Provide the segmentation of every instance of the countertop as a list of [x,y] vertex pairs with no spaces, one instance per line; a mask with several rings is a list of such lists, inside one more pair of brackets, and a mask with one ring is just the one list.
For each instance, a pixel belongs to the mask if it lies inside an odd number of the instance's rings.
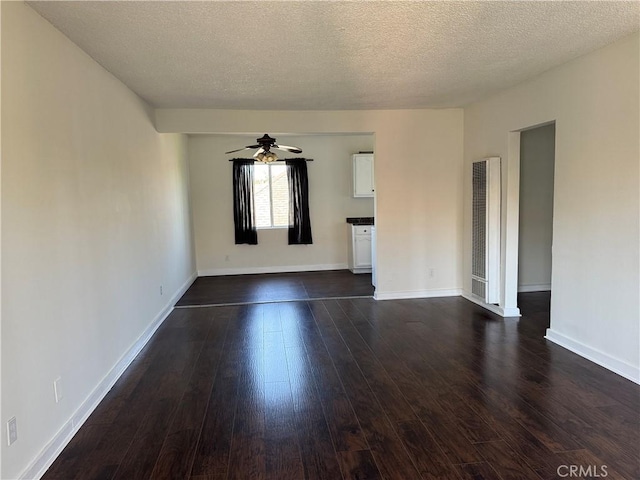
[[346,222],[353,225],[374,225],[374,217],[346,217]]

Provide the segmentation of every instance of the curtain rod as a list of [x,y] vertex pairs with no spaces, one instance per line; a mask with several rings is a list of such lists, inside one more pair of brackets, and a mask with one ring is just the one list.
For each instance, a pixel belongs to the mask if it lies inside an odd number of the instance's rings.
[[230,163],[236,160],[247,161],[252,161],[262,163],[274,163],[283,162],[289,160],[295,160],[300,161],[313,162],[314,160],[315,159],[301,158],[291,158],[279,159],[273,162],[260,162],[256,159],[250,158],[252,159],[233,158],[235,159],[229,159]]

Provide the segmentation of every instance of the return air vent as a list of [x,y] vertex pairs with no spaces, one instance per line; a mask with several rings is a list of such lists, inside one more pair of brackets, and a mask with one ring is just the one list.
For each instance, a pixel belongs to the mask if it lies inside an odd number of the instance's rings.
[[478,297],[485,299],[486,297],[486,283],[485,281],[477,280],[478,279],[472,277],[472,293]]
[[500,186],[501,178],[499,157],[491,157],[473,163],[472,176],[472,284],[472,294],[478,297],[486,303],[499,303],[500,265]]

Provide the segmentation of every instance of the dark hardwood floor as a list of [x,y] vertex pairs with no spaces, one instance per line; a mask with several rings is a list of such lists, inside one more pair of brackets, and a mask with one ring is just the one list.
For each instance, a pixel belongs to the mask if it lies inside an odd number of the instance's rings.
[[199,480],[246,479],[541,479],[586,478],[639,479],[640,387],[543,339],[548,322],[549,295],[536,293],[521,296],[522,319],[502,319],[461,298],[448,298],[376,302],[366,298],[176,309],[48,471],[45,479],[184,479]]
[[212,305],[222,305],[304,300],[313,299],[373,296],[374,289],[371,283],[371,274],[354,274],[347,270],[285,273],[221,276],[198,277],[177,303],[176,307]]

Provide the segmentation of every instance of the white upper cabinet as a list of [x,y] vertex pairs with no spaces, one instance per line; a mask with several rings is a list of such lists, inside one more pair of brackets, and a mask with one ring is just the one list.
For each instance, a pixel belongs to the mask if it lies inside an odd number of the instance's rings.
[[374,154],[353,154],[353,197],[374,197]]

